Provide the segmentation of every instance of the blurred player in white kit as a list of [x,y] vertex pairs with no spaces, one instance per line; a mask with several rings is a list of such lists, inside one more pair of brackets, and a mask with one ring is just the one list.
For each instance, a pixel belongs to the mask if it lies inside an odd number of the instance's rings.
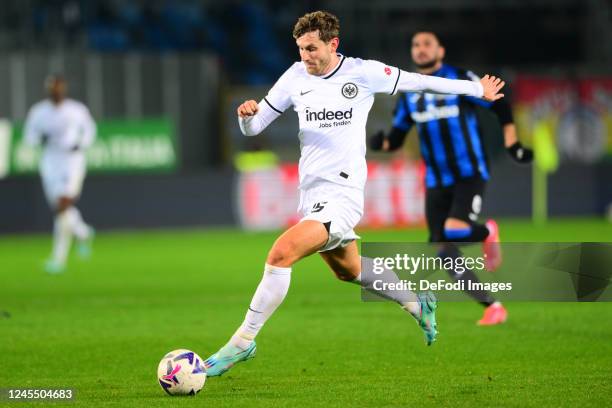
[[45,263],[45,270],[50,273],[60,273],[64,271],[73,236],[79,242],[79,255],[84,258],[90,256],[94,229],[84,222],[80,213],[75,204],[80,195],[86,172],[86,162],[85,151],[93,143],[96,133],[96,125],[87,107],[80,102],[66,97],[67,91],[67,84],[63,76],[56,74],[48,76],[44,84],[49,97],[33,105],[27,115],[24,130],[26,143],[35,146],[41,145],[43,150],[39,166],[44,193],[54,214],[53,248],[51,256]]

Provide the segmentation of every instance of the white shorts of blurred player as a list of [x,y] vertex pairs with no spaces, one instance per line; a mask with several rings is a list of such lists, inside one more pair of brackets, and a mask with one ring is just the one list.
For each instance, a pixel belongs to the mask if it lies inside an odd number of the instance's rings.
[[364,201],[364,194],[363,190],[330,182],[325,180],[318,180],[309,185],[306,189],[300,189],[300,203],[297,211],[302,215],[301,220],[314,220],[323,223],[329,231],[329,237],[327,243],[318,252],[325,252],[340,247],[344,247],[353,241],[360,238],[353,229],[358,223],[363,215]]
[[77,152],[73,153],[62,153],[60,154],[45,152],[41,158],[40,167],[40,173],[44,192],[48,202],[52,208],[56,206],[60,197],[66,197],[76,199],[81,193],[82,187],[86,172],[86,162],[85,155]]

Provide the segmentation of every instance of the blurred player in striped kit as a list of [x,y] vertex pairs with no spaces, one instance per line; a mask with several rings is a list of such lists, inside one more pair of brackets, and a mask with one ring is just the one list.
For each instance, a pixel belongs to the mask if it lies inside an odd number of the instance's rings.
[[[482,133],[475,110],[475,106],[483,106],[496,114],[503,129],[505,147],[513,159],[520,163],[530,163],[534,155],[518,141],[511,109],[505,98],[491,102],[465,95],[447,95],[407,92],[401,94],[397,101],[391,130],[386,135],[382,130],[369,139],[370,149],[389,151],[398,150],[403,144],[407,133],[415,124],[419,136],[421,153],[426,165],[426,216],[431,242],[442,242],[440,256],[457,258],[461,253],[454,242],[483,242],[486,268],[491,272],[500,266],[502,260],[497,223],[490,219],[484,224],[477,223],[486,184],[490,177],[489,166],[484,147]],[[442,63],[446,51],[435,33],[428,31],[420,31],[413,35],[411,49],[412,58],[420,74],[453,79],[480,80],[474,73]],[[486,308],[483,318],[478,321],[478,325],[492,325],[502,323],[508,318],[506,309],[489,292],[467,290],[468,294]],[[469,270],[461,273],[449,271],[454,279],[479,282],[473,271]]]
[[33,105],[27,116],[24,130],[26,142],[34,146],[42,146],[43,151],[39,167],[44,193],[54,214],[53,246],[51,256],[44,265],[48,273],[60,273],[64,271],[73,236],[79,242],[79,255],[84,258],[90,256],[94,229],[84,222],[75,204],[80,195],[86,172],[86,163],[85,150],[93,143],[96,133],[96,126],[87,107],[82,103],[66,97],[67,83],[62,75],[55,74],[48,76],[44,84],[49,97]]

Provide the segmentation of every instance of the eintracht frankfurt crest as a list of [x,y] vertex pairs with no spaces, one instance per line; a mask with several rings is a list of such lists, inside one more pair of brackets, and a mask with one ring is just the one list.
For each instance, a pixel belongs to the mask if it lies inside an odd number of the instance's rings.
[[348,82],[350,83],[345,83],[342,87],[341,92],[342,90],[342,95],[347,98],[350,99],[354,98],[358,93],[358,87],[353,83]]

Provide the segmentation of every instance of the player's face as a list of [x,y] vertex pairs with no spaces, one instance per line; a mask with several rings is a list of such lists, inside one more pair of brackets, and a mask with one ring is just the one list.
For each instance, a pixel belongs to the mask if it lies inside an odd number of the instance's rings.
[[417,67],[424,69],[431,68],[440,62],[441,62],[444,56],[444,48],[439,43],[435,35],[427,32],[421,32],[423,33],[418,33],[412,38],[411,53],[412,58]]
[[66,83],[64,80],[60,80],[56,79],[51,81],[48,85],[48,91],[49,95],[52,99],[56,101],[60,101],[65,98],[67,89]]
[[332,68],[331,65],[332,58],[335,54],[339,43],[339,38],[334,38],[326,43],[319,38],[319,31],[315,31],[304,34],[295,41],[299,49],[301,61],[304,63],[308,73],[312,75],[322,75],[326,73]]

